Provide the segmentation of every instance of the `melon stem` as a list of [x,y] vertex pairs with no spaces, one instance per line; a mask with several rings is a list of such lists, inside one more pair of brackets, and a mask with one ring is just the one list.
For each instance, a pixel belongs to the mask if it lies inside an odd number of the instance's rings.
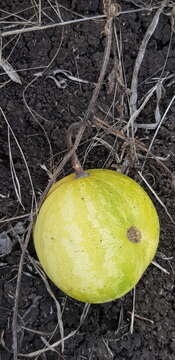
[[83,169],[79,160],[75,152],[74,155],[72,157],[72,166],[75,172],[76,176],[76,178],[79,178],[84,177],[88,175]]
[[[84,171],[82,166],[80,162],[76,153],[76,151],[75,150],[72,156],[71,163],[76,175],[76,178],[79,178],[84,177],[89,175]],[[67,138],[68,148],[71,149],[73,145],[72,141],[73,133],[76,129],[80,127],[79,121],[75,123],[71,124],[69,128],[68,127]]]

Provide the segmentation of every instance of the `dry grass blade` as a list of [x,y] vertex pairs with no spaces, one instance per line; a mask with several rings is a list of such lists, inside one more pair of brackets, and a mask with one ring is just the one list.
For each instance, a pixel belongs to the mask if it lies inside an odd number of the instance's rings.
[[31,333],[43,336],[51,336],[52,334],[52,332],[46,332],[38,330],[35,330],[25,326],[21,326],[22,329]]
[[115,332],[116,334],[117,335],[122,327],[123,319],[123,306],[121,302],[119,317],[118,320],[117,328]]
[[56,14],[61,22],[63,22],[63,20],[61,15],[61,11],[60,10],[61,6],[62,5],[58,4],[57,0],[55,0],[55,4],[54,6],[50,0],[47,0],[49,4]]
[[7,75],[8,75],[10,79],[16,83],[20,84],[21,85],[22,85],[22,81],[21,81],[20,77],[16,71],[8,61],[2,58],[0,64],[3,69]]
[[157,84],[156,91],[156,97],[157,101],[156,101],[155,118],[155,123],[143,124],[137,124],[137,128],[140,128],[152,130],[156,129],[161,119],[160,107],[160,103],[162,96],[163,80],[164,82],[165,78],[160,80],[159,80]]
[[26,214],[21,215],[8,218],[4,218],[0,219],[0,224],[5,223],[10,223],[11,221],[15,221],[19,219],[28,218],[30,217],[30,213]]
[[21,190],[20,182],[19,182],[17,174],[15,168],[12,155],[11,146],[11,144],[10,129],[8,125],[8,145],[9,151],[10,167],[12,179],[14,188],[16,195],[17,198],[19,202],[23,209],[24,209],[24,207],[22,203]]
[[[154,321],[148,318],[141,316],[137,314],[135,314],[135,318],[145,321],[150,322],[148,323],[154,324]],[[133,315],[132,314],[129,310],[128,313],[129,315]]]
[[88,303],[87,302],[84,306],[82,314],[81,313],[80,323],[79,327],[81,327],[85,320],[88,314],[90,308],[90,304]]
[[169,218],[173,224],[175,224],[175,220],[173,219],[166,206],[161,200],[157,194],[156,193],[151,186],[144,177],[140,171],[138,171],[138,173],[141,178],[151,191],[160,204],[164,209]]
[[[85,116],[84,121],[86,122],[90,119],[91,115],[93,117],[94,115],[95,107],[97,99],[99,95],[99,94],[106,71],[109,60],[111,48],[112,38],[112,27],[113,17],[111,16],[107,16],[107,20],[105,26],[105,31],[107,39],[104,53],[103,61],[100,73],[97,84],[95,88]],[[106,12],[106,8],[104,4],[104,6]],[[111,3],[111,1],[108,2]]]
[[[62,21],[62,19],[59,23],[55,23],[43,25],[34,25],[30,27],[26,27],[21,29],[10,30],[4,31],[1,34],[2,38],[18,34],[29,32],[45,30],[56,27],[69,25],[74,24],[81,22],[82,22],[105,19],[106,18],[106,14],[98,15],[90,17],[84,17],[81,15],[74,12],[71,12],[81,17],[78,19],[74,19],[66,21]],[[157,7],[150,7],[148,8],[144,7],[146,8],[134,9],[135,10],[116,11],[117,15],[115,16],[118,16],[124,14],[136,13],[138,12],[147,11],[149,12],[155,9],[157,9]],[[115,8],[116,9],[121,7],[117,4],[112,4]],[[26,20],[25,24],[30,26],[31,22],[31,21]],[[49,18],[49,16],[42,9],[43,14],[47,17]],[[34,7],[30,7],[27,9],[26,7],[26,11]],[[61,7],[65,9],[65,7],[61,5],[58,5]],[[11,17],[11,14],[7,15]]]
[[22,14],[26,13],[28,15],[31,9],[32,11],[33,7],[34,6],[30,6],[19,10],[15,12],[10,12],[3,10],[5,9],[0,8],[0,12],[3,12],[1,13],[5,15],[1,17],[1,22],[5,23],[5,20],[9,19],[14,18],[14,21],[12,21],[12,24],[14,24],[16,23],[16,19],[20,21],[18,22],[23,24],[23,23],[32,25],[32,22],[20,14]]
[[42,0],[39,0],[38,7],[38,22],[40,26],[42,22]]
[[133,129],[134,125],[134,123],[137,118],[148,102],[157,89],[158,85],[156,84],[148,93],[146,97],[138,109],[135,110],[130,117],[130,118],[126,126],[127,132],[129,132],[130,125]]
[[[153,19],[147,30],[143,39],[136,59],[134,68],[133,73],[131,85],[131,95],[129,104],[130,108],[130,116],[131,116],[136,112],[137,108],[137,99],[138,95],[137,94],[138,78],[139,72],[145,53],[147,45],[156,28],[158,24],[160,15],[162,12],[167,3],[167,0],[163,0],[161,4],[153,18]],[[131,121],[129,121],[129,126],[131,123]]]
[[17,138],[16,137],[14,132],[8,121],[6,116],[2,108],[0,106],[0,111],[7,125],[8,129],[9,129],[18,148],[24,163],[27,171],[28,176],[32,191],[32,202],[35,207],[37,207],[36,202],[37,204],[36,199],[35,192],[31,176],[29,168],[24,154]]
[[53,161],[53,153],[51,144],[46,131],[45,130],[44,126],[42,125],[38,119],[38,118],[42,120],[47,121],[47,119],[46,119],[42,116],[35,110],[30,107],[26,99],[26,93],[30,86],[32,86],[37,80],[37,78],[33,78],[26,86],[24,89],[23,94],[23,100],[25,105],[27,109],[31,115],[34,121],[39,125],[42,130],[44,134],[49,148],[50,156],[50,167],[53,171],[54,166]]
[[[30,237],[32,230],[33,225],[33,221],[31,221],[29,226],[28,229],[26,237],[24,243],[22,247],[22,252],[19,264],[18,272],[16,289],[15,294],[15,302],[13,312],[12,330],[13,342],[13,358],[14,360],[18,360],[18,350],[17,331],[17,325],[18,309],[19,299],[21,282],[23,265],[27,247],[30,239]],[[32,210],[31,212],[31,218],[32,216]]]
[[53,352],[56,352],[58,355],[58,351],[54,348],[52,348],[47,340],[42,336],[41,335],[41,339],[43,343],[46,347],[47,349]]
[[73,20],[63,21],[65,22],[54,23],[46,25],[42,25],[40,26],[38,25],[30,27],[27,27],[20,29],[11,30],[2,32],[1,34],[2,38],[18,34],[20,34],[28,32],[38,31],[50,29],[61,26],[65,26],[82,22],[97,20],[104,19],[106,18],[106,15],[96,15],[98,16],[87,17]]
[[54,76],[58,74],[63,74],[69,79],[73,81],[82,83],[86,84],[90,84],[90,82],[86,80],[81,79],[78,77],[73,76],[71,72],[63,69],[57,69],[55,70],[54,70],[50,73],[53,73]]
[[108,356],[108,360],[112,360],[114,357],[114,355],[109,346],[108,342],[109,341],[103,338],[102,339],[104,344],[107,351],[107,353],[105,357],[105,359],[107,355]]
[[163,272],[169,275],[171,274],[168,272],[168,271],[155,261],[151,261],[153,262],[151,263]]
[[62,318],[62,314],[60,305],[54,294],[51,289],[48,282],[46,277],[44,273],[41,269],[37,263],[32,257],[28,255],[29,258],[32,263],[42,279],[50,296],[51,296],[54,301],[57,311],[57,318],[60,331],[61,341],[62,352],[64,352],[64,340],[63,342],[64,334],[64,330]]
[[160,120],[156,130],[149,146],[145,161],[144,162],[142,168],[142,172],[145,165],[147,158],[150,153],[151,149],[157,135],[160,128],[168,113],[175,99],[175,95],[174,95],[171,100],[168,106],[163,115],[161,120]]
[[136,295],[136,287],[134,287],[133,292],[133,304],[132,304],[133,306],[131,316],[130,331],[131,334],[133,334],[134,329],[134,325],[135,311]]

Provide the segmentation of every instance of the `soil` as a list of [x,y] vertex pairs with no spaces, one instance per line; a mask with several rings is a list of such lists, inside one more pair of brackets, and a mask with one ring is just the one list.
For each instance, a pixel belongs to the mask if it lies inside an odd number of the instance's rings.
[[[95,20],[43,30],[28,32],[18,36],[2,37],[3,56],[19,74],[22,85],[10,80],[7,73],[1,68],[1,78],[0,105],[1,109],[0,132],[0,206],[1,218],[0,241],[1,246],[0,273],[0,360],[13,360],[12,333],[12,320],[18,268],[21,254],[21,245],[29,224],[29,216],[33,194],[31,180],[38,200],[48,181],[50,172],[57,167],[67,150],[66,138],[67,130],[71,123],[81,120],[86,111],[100,72],[105,44],[104,20]],[[174,120],[175,102],[171,106],[153,142],[152,151],[161,163],[148,156],[143,172],[143,176],[153,189],[154,193],[147,187],[137,173],[142,167],[146,153],[137,150],[138,156],[133,158],[127,145],[122,157],[123,141],[89,124],[78,150],[78,155],[85,168],[122,167],[127,164],[126,172],[145,187],[153,200],[160,216],[161,232],[159,249],[155,259],[167,273],[151,264],[136,288],[135,314],[133,332],[130,331],[133,305],[133,291],[121,299],[110,303],[90,306],[88,313],[79,328],[80,320],[84,305],[67,297],[49,281],[50,286],[61,307],[65,336],[78,328],[76,333],[65,340],[63,353],[60,345],[37,356],[33,355],[32,359],[99,360],[109,359],[120,360],[173,360],[175,356],[175,302],[174,273],[175,269],[174,256],[175,247],[174,236],[175,226],[167,212],[175,219],[174,183],[171,176],[175,171],[175,124]],[[129,118],[127,103],[134,65],[141,42],[156,10],[140,10],[146,6],[160,6],[160,1],[118,1],[125,13],[114,19],[115,27],[122,53],[121,61],[126,86],[122,88],[119,84],[111,91],[109,80],[118,53],[114,36],[109,64],[96,106],[96,110],[101,118],[109,123],[114,122],[119,131],[126,124]],[[50,295],[41,277],[30,260],[29,253],[32,258],[37,259],[31,238],[25,259],[19,300],[18,323],[18,353],[28,354],[44,348],[60,339],[55,301]],[[160,114],[164,113],[173,97],[175,89],[174,71],[175,61],[175,37],[173,31],[174,18],[171,14],[173,3],[172,0],[161,15],[156,29],[148,44],[139,74],[138,104],[140,104],[149,90],[154,86],[158,78],[164,78],[160,103]],[[33,2],[23,1],[2,0],[0,8],[1,31],[13,30],[15,21],[22,22],[22,17],[28,19],[38,12]],[[102,1],[68,0],[60,0],[58,5],[63,20],[78,19],[80,14],[86,17],[103,14]],[[154,112],[156,105],[156,97],[154,94],[136,121],[141,124],[155,124]],[[55,2],[42,1],[42,23],[59,22],[58,14],[54,11]],[[134,136],[148,148],[156,130],[139,128]],[[70,80],[65,73],[56,73],[57,84],[50,76],[57,69],[69,72],[77,79]],[[60,176],[71,173],[71,164],[67,163]],[[121,99],[124,93],[125,106],[121,109]],[[8,17],[8,13],[18,13],[19,18],[14,16]],[[108,145],[98,142],[102,138]],[[162,164],[167,166],[169,173],[163,168]],[[25,356],[19,355],[19,359],[25,359]],[[4,237],[6,246],[2,248]],[[39,72],[43,76],[35,76]],[[85,82],[77,82],[80,78]]]

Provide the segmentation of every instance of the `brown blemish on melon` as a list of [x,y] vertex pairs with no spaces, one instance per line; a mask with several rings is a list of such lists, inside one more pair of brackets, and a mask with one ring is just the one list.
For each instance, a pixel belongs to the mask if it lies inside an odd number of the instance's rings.
[[128,229],[127,234],[128,240],[134,243],[138,243],[140,242],[142,237],[141,234],[140,230],[133,226],[132,226]]

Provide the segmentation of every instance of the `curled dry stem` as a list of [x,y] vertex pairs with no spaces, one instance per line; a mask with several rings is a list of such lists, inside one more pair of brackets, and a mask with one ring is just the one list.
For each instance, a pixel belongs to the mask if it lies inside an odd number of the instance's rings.
[[75,140],[74,147],[72,147],[72,133],[73,129],[77,127],[79,123],[72,124],[68,130],[68,144],[70,149],[74,149],[71,155],[72,159],[72,165],[78,177],[86,175],[85,174],[76,154],[76,150],[79,144],[87,126],[89,120],[93,121],[94,117],[95,107],[104,78],[109,60],[111,50],[112,38],[112,29],[113,19],[116,15],[120,13],[120,8],[118,4],[111,4],[111,0],[104,0],[103,3],[104,9],[104,13],[107,18],[105,26],[106,42],[101,70],[99,76],[98,81],[95,88],[87,110],[81,125],[80,125],[78,133]]

